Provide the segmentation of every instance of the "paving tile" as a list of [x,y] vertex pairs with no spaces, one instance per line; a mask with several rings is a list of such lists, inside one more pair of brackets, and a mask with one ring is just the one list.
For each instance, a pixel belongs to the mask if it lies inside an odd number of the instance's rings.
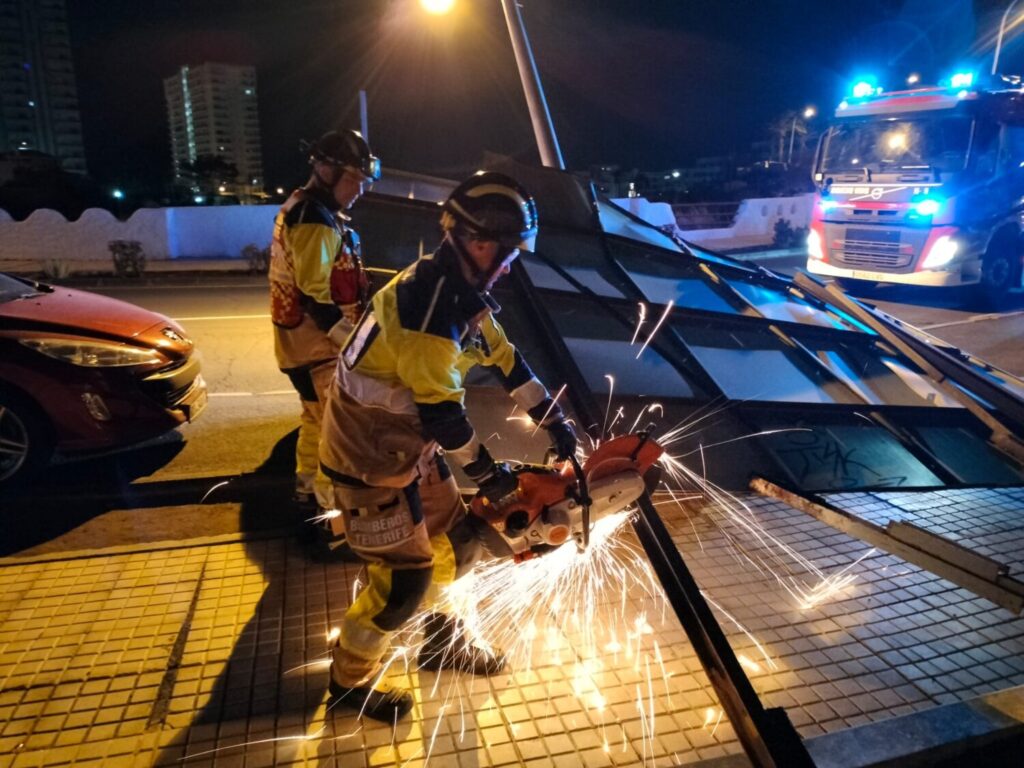
[[[333,714],[322,723],[326,669],[305,666],[325,657],[325,635],[345,609],[358,568],[308,564],[281,540],[0,567],[0,714],[6,714],[0,745],[24,745],[13,761],[39,765],[45,752],[69,765],[173,765],[185,754],[231,746],[208,761],[209,765],[396,765],[420,765],[429,746],[433,765],[626,765],[683,763],[740,751],[734,735],[680,626],[641,589],[601,596],[597,602],[604,624],[621,626],[614,651],[599,650],[591,633],[563,625],[532,643],[535,666],[487,681],[406,674],[421,701],[414,720],[396,730]],[[687,512],[667,509],[664,518],[766,703],[785,707],[803,736],[831,732],[1024,681],[1024,624],[960,589],[882,552],[870,554],[852,571],[855,582],[814,609],[801,609],[793,597],[868,552],[866,547],[777,502],[749,497],[746,512],[714,510],[691,523]],[[910,495],[852,495],[867,515],[933,516],[1013,562],[1013,542],[1001,534],[1019,499],[1012,495],[999,511],[981,511],[985,526],[970,531],[968,513],[979,509],[959,496],[944,497],[937,513]],[[196,604],[183,654],[173,670],[173,689],[163,686],[171,650],[194,595]],[[743,517],[769,535],[752,536]],[[436,691],[419,689],[436,678],[443,683]],[[645,741],[653,710],[655,739]],[[592,658],[583,672],[576,658]],[[626,531],[623,546],[637,546]]]

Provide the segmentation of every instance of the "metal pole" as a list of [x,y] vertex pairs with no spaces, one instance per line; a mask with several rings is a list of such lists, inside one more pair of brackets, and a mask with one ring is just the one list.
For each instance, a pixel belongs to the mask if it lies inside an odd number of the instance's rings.
[[520,76],[531,118],[542,165],[564,170],[564,164],[528,39],[518,3],[514,0],[501,0]]
[[1005,25],[1009,14],[1018,1],[1012,0],[1007,7],[1003,14],[998,32],[991,73],[993,76],[997,74],[998,60],[1000,55]]
[[797,116],[795,114],[791,126],[791,133],[790,137],[788,153],[787,158],[787,166],[791,164],[792,160],[792,156],[795,136],[795,128],[797,120]]
[[360,122],[361,133],[365,141],[369,144],[368,125],[368,112],[366,91],[362,89],[359,92]]

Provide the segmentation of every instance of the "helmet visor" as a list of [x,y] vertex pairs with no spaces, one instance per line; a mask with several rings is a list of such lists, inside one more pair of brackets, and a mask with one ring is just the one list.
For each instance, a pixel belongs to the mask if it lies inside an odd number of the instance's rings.
[[359,171],[370,181],[376,181],[380,179],[381,175],[381,163],[378,157],[369,154],[362,162]]

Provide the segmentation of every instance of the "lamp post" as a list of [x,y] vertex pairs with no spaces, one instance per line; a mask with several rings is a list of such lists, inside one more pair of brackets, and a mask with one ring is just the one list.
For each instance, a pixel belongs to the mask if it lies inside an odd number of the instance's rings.
[[1008,17],[1018,0],[1012,0],[1008,5],[1002,16],[998,33],[991,71],[992,76],[997,75],[998,60],[1000,55],[1005,25]]
[[542,164],[549,167],[564,169],[564,164],[528,39],[518,3],[514,0],[501,0],[521,80],[528,106]]
[[[542,165],[564,170],[564,163],[545,98],[517,0],[500,0],[503,10],[529,112]],[[420,0],[420,4],[426,12],[435,15],[444,15],[453,9],[456,0]]]
[[[791,124],[790,137],[787,159],[787,166],[791,164],[793,152],[795,136],[795,132],[797,121],[800,115],[795,113]],[[816,114],[816,108],[812,106],[806,106],[802,113],[802,117],[806,120],[813,118]]]

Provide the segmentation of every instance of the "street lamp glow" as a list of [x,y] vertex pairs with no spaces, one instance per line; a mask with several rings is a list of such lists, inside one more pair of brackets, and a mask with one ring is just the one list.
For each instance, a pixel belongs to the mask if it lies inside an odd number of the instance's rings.
[[452,11],[456,0],[420,0],[421,7],[428,13],[435,15],[442,15]]
[[917,73],[912,73],[907,77],[906,82],[909,85],[914,85],[920,83],[920,75]]
[[817,112],[815,106],[807,106],[803,111],[803,115],[804,119],[810,119],[816,116]]
[[124,199],[124,192],[120,189],[115,188],[111,193],[113,198],[117,200],[121,200]]

